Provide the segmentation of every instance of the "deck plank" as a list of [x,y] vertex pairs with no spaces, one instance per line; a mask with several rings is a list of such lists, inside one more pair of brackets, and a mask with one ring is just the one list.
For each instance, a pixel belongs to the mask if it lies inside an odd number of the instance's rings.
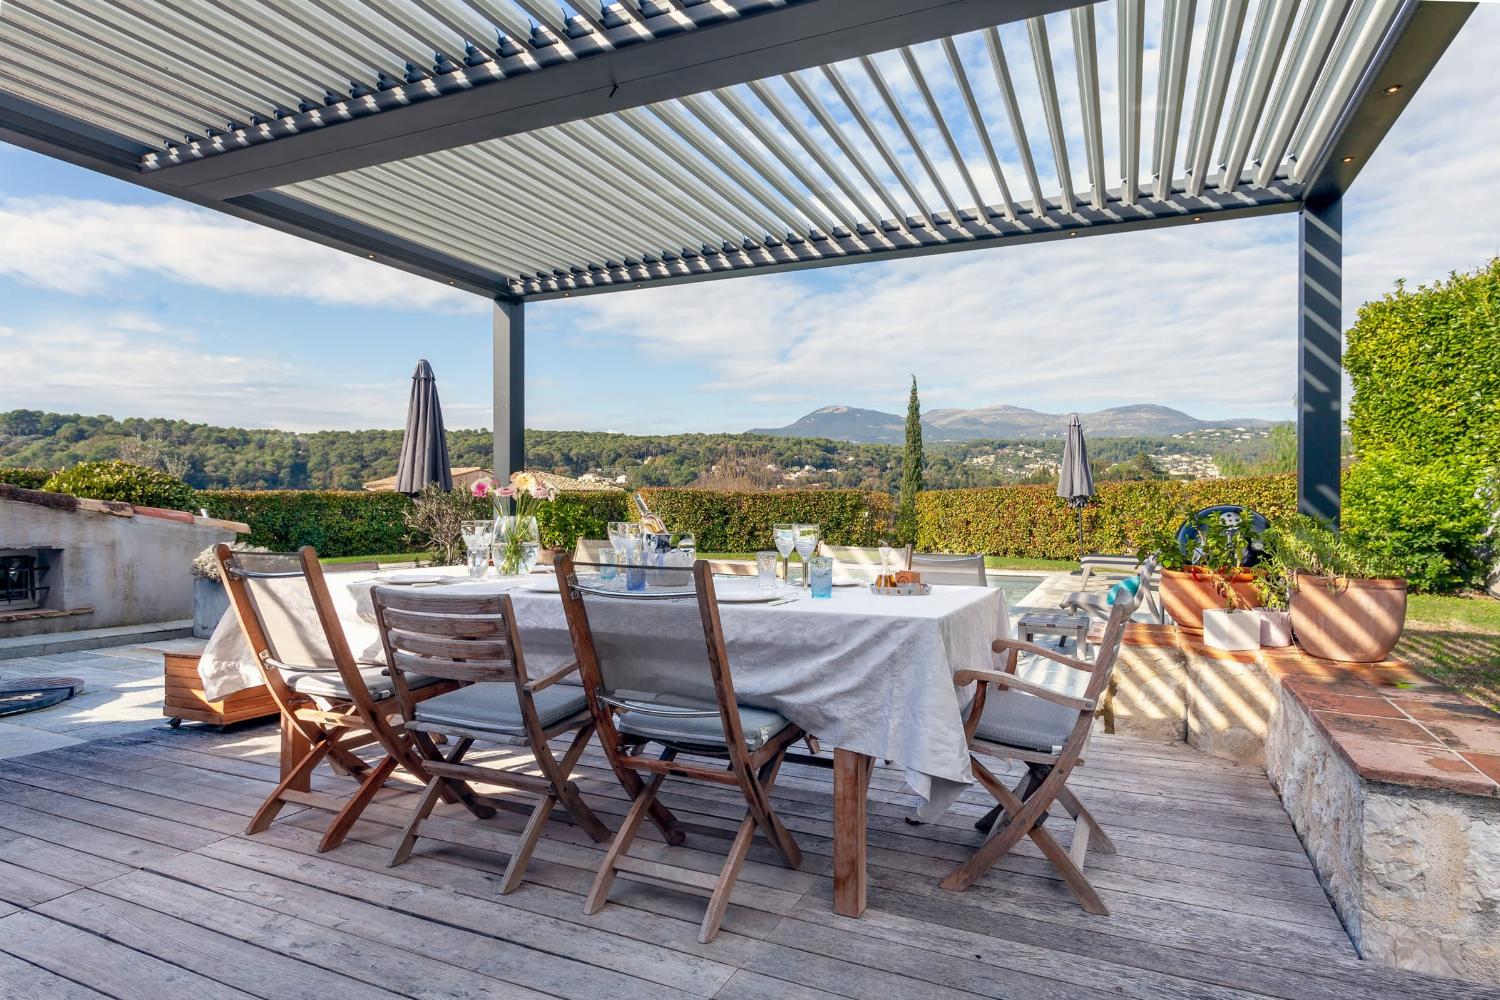
[[[412,780],[391,780],[339,849],[316,851],[326,812],[288,808],[268,831],[247,839],[241,830],[278,777],[274,728],[260,726],[229,732],[153,730],[32,755],[0,776],[0,996],[282,996],[287,982],[327,999],[473,996],[821,1000],[870,997],[1185,1000],[1500,1000],[1500,991],[1361,962],[1356,956],[1264,774],[1180,748],[1099,736],[1075,785],[1121,847],[1118,855],[1091,854],[1087,870],[1113,914],[1105,919],[1084,914],[1034,846],[1023,843],[966,893],[942,891],[936,880],[980,843],[971,823],[989,804],[973,789],[934,824],[905,822],[914,801],[898,768],[878,768],[871,782],[869,815],[870,909],[858,921],[832,914],[831,772],[801,763],[784,767],[773,798],[804,852],[801,870],[788,871],[766,845],[753,848],[718,939],[706,945],[695,940],[704,894],[622,874],[601,912],[586,916],[581,905],[604,849],[568,823],[552,822],[517,893],[497,895],[507,839],[523,818],[507,811],[481,822],[456,807],[440,807],[406,864],[385,866],[414,801]],[[745,808],[735,790],[668,781],[662,795],[689,833],[687,846],[669,849],[653,826],[644,827],[631,855],[715,873]],[[577,781],[606,824],[617,824],[629,802],[594,746],[581,759]],[[313,787],[346,791],[348,779],[320,772]],[[1071,831],[1060,816],[1054,833],[1065,844]]]

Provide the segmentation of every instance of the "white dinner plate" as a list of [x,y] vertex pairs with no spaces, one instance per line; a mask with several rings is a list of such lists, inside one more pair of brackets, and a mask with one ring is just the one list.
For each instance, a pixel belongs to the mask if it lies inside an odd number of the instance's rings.
[[832,586],[836,588],[858,587],[863,585],[861,581],[854,577],[835,575],[832,580]]
[[380,578],[378,582],[405,585],[434,584],[452,582],[461,582],[458,578],[448,575],[429,572],[395,572]]
[[785,595],[775,590],[769,591],[760,589],[759,582],[751,579],[743,582],[733,581],[716,582],[715,591],[717,603],[764,603],[780,599]]
[[560,593],[559,585],[555,576],[549,577],[539,577],[535,579],[529,579],[522,584],[522,589],[538,593],[547,593],[556,594]]

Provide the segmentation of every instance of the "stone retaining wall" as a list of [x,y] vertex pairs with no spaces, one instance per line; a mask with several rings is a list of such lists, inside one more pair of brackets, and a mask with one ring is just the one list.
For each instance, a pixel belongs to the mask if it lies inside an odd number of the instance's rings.
[[1265,768],[1356,947],[1364,957],[1390,965],[1500,985],[1500,716],[1393,661],[1374,665],[1341,664],[1309,658],[1295,649],[1226,654],[1179,635],[1171,626],[1131,625],[1101,716],[1104,729],[1167,741],[1185,741],[1212,755]]

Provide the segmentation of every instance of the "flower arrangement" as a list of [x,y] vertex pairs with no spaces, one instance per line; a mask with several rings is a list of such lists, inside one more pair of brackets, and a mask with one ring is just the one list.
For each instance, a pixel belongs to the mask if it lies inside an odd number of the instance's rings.
[[501,486],[493,479],[479,479],[471,487],[472,496],[481,500],[489,499],[492,504],[496,522],[494,557],[497,571],[505,576],[528,572],[527,545],[536,553],[541,548],[536,516],[540,503],[555,500],[555,491],[528,472],[519,471],[512,474],[507,485]]

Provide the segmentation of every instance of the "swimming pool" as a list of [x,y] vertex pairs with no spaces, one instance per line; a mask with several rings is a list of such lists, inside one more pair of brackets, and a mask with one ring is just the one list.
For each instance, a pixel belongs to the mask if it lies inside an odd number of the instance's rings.
[[1008,609],[1015,607],[1047,578],[1043,576],[992,575],[988,578],[990,586],[1002,589]]

